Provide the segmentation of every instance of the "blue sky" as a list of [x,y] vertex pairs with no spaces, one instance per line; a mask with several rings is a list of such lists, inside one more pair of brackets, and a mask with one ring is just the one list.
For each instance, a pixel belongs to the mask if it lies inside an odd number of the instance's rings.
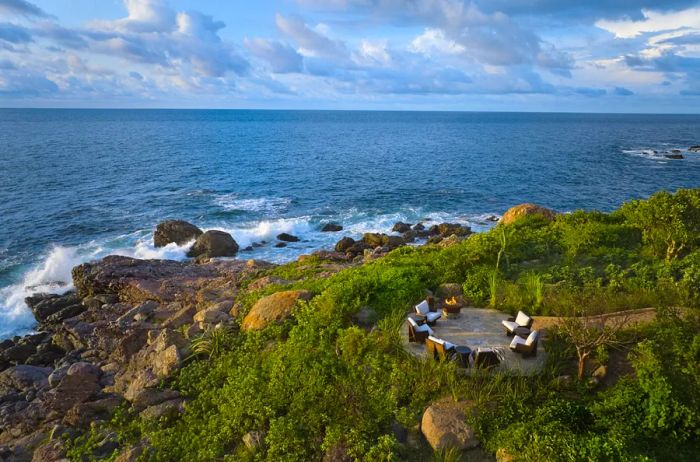
[[601,0],[265,0],[251,1],[177,0],[0,0],[0,107],[124,107],[370,109],[700,113],[700,0]]

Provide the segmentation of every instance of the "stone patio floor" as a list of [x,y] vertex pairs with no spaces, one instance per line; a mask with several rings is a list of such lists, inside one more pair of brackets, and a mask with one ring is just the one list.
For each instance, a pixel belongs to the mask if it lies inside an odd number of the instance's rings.
[[[463,308],[458,317],[440,318],[432,328],[436,337],[441,338],[454,344],[469,347],[473,350],[478,347],[487,347],[497,349],[501,358],[501,364],[495,369],[504,372],[531,375],[540,371],[544,366],[546,359],[546,354],[541,341],[538,345],[538,351],[536,357],[524,358],[519,354],[511,351],[508,347],[513,338],[506,335],[501,321],[507,319],[509,315],[494,309],[478,308]],[[417,356],[424,356],[426,352],[424,344],[408,342],[407,327],[403,326],[402,333],[405,348],[411,353]]]

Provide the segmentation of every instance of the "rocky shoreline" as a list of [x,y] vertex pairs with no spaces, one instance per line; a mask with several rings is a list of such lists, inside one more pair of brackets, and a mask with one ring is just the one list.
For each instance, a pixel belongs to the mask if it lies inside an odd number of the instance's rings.
[[[277,265],[259,260],[216,259],[238,255],[240,249],[231,236],[221,231],[204,231],[184,221],[168,221],[160,224],[154,232],[154,244],[161,247],[173,242],[181,245],[194,240],[188,254],[193,260],[182,262],[166,260],[142,260],[120,256],[108,256],[99,261],[81,264],[71,271],[75,290],[63,295],[41,294],[26,299],[37,320],[37,333],[0,342],[0,461],[58,461],[66,458],[65,441],[111,415],[120,405],[129,408],[145,419],[166,419],[182,412],[187,402],[178,392],[167,387],[168,378],[179,369],[190,354],[190,341],[205,331],[218,328],[254,330],[288,317],[297,299],[306,299],[314,295],[300,291],[282,291],[261,299],[246,314],[237,298],[240,292],[288,282],[265,273]],[[460,224],[426,222],[417,224],[395,223],[391,234],[367,233],[360,239],[342,237],[332,250],[321,250],[299,257],[300,263],[309,258],[320,259],[327,274],[380,257],[393,249],[416,242],[450,245],[468,237],[473,231]],[[120,446],[114,435],[106,434],[96,445],[94,457],[107,456]],[[550,216],[553,212],[528,204],[513,208],[515,215],[538,213]],[[122,462],[136,460],[140,448],[124,448],[117,460]],[[339,232],[343,226],[329,223],[324,232]],[[277,236],[280,243],[293,242],[296,236]],[[510,210],[501,221],[509,221]]]

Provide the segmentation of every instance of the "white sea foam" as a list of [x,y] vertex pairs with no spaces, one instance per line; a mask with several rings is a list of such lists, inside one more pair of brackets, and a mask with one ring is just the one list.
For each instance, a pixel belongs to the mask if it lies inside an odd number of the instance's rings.
[[44,260],[38,265],[27,272],[19,283],[0,289],[0,337],[5,337],[12,334],[29,330],[34,323],[33,315],[26,306],[24,302],[25,297],[38,293],[64,293],[72,288],[71,269],[82,261],[75,247],[54,246],[49,252]]

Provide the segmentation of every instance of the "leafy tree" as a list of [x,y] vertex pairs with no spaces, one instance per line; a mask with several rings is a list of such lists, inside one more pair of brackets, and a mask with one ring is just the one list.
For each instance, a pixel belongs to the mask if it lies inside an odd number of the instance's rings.
[[697,246],[700,241],[700,189],[680,189],[674,194],[664,191],[659,192],[653,195],[647,200],[636,200],[626,203],[621,207],[620,212],[630,224],[642,230],[644,243],[648,245],[656,256],[665,257],[666,261],[673,260]]

